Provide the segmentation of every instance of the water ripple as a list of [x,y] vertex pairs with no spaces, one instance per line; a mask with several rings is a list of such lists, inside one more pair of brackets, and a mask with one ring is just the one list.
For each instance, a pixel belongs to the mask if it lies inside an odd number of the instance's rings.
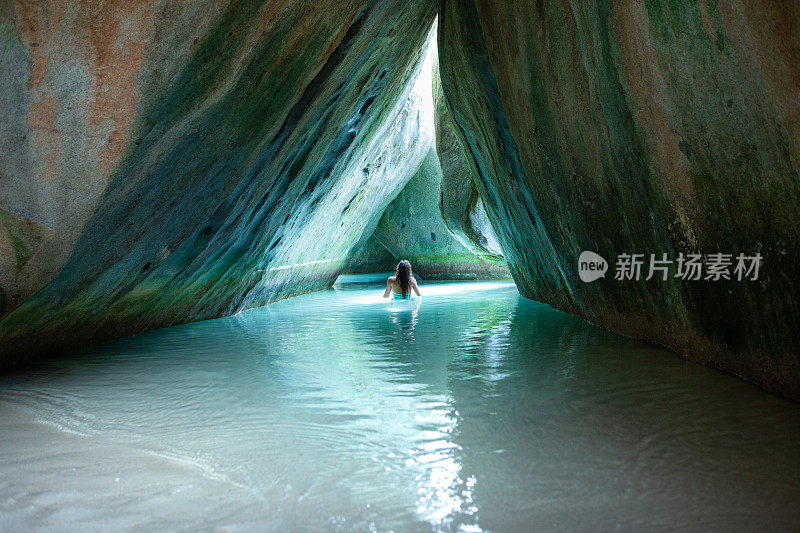
[[330,290],[301,296],[226,318],[160,330],[83,350],[0,377],[0,528],[19,529],[172,529],[181,524],[194,528],[297,530],[509,531],[595,529],[798,529],[800,525],[800,409],[729,377],[687,363],[666,350],[609,333],[543,305],[520,298],[511,283],[425,283],[423,301],[395,305],[380,298],[382,279],[346,276]]

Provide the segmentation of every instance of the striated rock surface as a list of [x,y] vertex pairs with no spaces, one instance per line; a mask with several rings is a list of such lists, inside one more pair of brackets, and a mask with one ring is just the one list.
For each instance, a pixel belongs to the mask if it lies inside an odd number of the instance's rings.
[[3,297],[0,363],[41,351],[224,314],[330,284],[356,247],[371,234],[381,212],[412,175],[432,143],[433,133],[420,119],[421,96],[411,90],[436,10],[436,2],[356,1],[339,2],[222,0],[109,2],[5,2],[0,7],[0,103],[5,115],[0,127],[0,283]]
[[[510,274],[503,259],[501,249],[487,216],[473,179],[473,174],[445,103],[440,83],[437,60],[426,66],[431,74],[427,80],[430,92],[426,95],[430,103],[429,117],[434,119],[436,131],[436,146],[431,148],[418,170],[402,191],[386,209],[374,234],[353,258],[347,269],[353,272],[392,271],[400,258],[410,260],[415,273],[426,279],[472,279],[509,278]],[[419,83],[426,83],[421,75]]]
[[496,263],[503,262],[504,276],[509,275],[503,261],[501,249],[487,215],[476,185],[477,174],[469,159],[448,106],[442,89],[441,80],[437,63],[434,79],[434,93],[436,125],[436,147],[442,174],[439,205],[442,217],[453,236],[467,249],[486,260]]
[[[473,279],[506,278],[511,277],[501,255],[490,253],[472,241],[462,237],[467,245],[457,238],[443,218],[440,200],[446,194],[436,149],[432,146],[418,170],[400,193],[386,209],[374,233],[376,240],[384,246],[395,259],[406,259],[410,261],[414,271],[424,279]],[[490,224],[482,225],[480,200],[476,198],[476,202],[471,212],[476,225],[472,231],[476,236],[479,232],[489,247],[496,241]],[[466,204],[463,215],[472,229]],[[390,270],[396,265],[392,264]]]
[[[0,2],[0,365],[47,350],[214,316],[327,286],[373,234],[392,255],[410,258],[423,276],[486,275],[485,265],[501,269],[500,248],[523,294],[634,337],[659,341],[694,359],[754,381],[775,392],[800,400],[800,254],[796,245],[800,227],[800,7],[797,3],[687,0],[574,2],[441,0],[439,28],[441,91],[434,79],[434,105],[414,84],[437,7],[435,1],[171,0],[101,1],[89,0]],[[582,250],[592,250],[613,261],[618,254],[742,253],[764,257],[758,281],[615,280],[612,273],[590,284],[578,279],[577,258]],[[428,104],[436,107],[436,153],[432,152],[433,128],[424,118]]]
[[[520,1],[488,3],[469,0],[443,0],[439,16],[439,58],[445,95],[477,176],[478,185],[514,278],[524,295],[634,337],[659,341],[696,360],[734,373],[791,398],[800,399],[800,367],[797,347],[800,342],[800,254],[796,246],[800,228],[800,4],[778,0],[709,2],[698,0],[563,2]],[[589,285],[578,278],[577,259],[582,250],[593,250],[612,262],[619,253],[665,254],[674,259],[681,253],[761,254],[764,260],[758,281],[661,281],[615,281],[612,274]]]
[[372,234],[361,246],[351,258],[350,261],[344,270],[347,273],[389,273],[393,271],[397,265],[398,259]]

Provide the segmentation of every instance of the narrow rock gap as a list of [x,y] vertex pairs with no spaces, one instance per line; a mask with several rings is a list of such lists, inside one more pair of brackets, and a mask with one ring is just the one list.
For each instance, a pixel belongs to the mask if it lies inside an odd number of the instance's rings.
[[502,279],[510,277],[499,243],[475,185],[473,171],[455,131],[455,127],[443,93],[439,72],[437,26],[435,21],[426,44],[428,51],[416,80],[414,91],[422,96],[424,101],[417,109],[420,122],[434,134],[422,162],[392,202],[386,206],[374,231],[358,249],[345,269],[345,273],[391,272],[399,259],[409,260],[415,272],[425,279]]

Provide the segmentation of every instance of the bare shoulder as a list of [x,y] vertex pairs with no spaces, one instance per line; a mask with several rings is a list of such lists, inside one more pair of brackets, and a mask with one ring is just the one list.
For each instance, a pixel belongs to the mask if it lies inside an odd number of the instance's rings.
[[415,277],[413,276],[411,276],[410,279],[410,283],[413,285],[417,285],[417,281]]
[[396,282],[396,276],[390,276],[387,281],[392,283]]

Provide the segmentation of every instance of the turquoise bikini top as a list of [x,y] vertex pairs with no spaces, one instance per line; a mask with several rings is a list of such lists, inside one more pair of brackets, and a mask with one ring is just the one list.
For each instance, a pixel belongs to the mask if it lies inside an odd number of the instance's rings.
[[399,300],[409,300],[411,297],[410,293],[406,294],[402,294],[394,293],[393,294],[394,299]]

